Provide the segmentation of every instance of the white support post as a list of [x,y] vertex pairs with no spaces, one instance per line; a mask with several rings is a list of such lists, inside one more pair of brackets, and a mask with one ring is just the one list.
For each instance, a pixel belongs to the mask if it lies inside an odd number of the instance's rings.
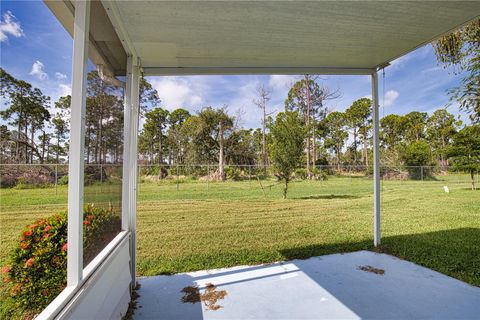
[[68,201],[68,234],[67,239],[68,243],[67,260],[67,286],[76,286],[82,281],[83,259],[83,213],[84,181],[84,170],[85,156],[84,152],[85,136],[86,89],[88,49],[89,35],[90,5],[90,1],[75,1],[74,33],[73,50],[72,85],[71,106],[71,124],[70,135]]
[[129,172],[130,190],[129,201],[129,213],[130,217],[129,222],[129,229],[131,232],[131,251],[130,249],[131,259],[132,287],[136,286],[136,210],[137,188],[137,153],[139,110],[139,96],[140,74],[140,70],[137,58],[134,56],[128,59],[128,64],[130,64],[130,92],[131,106],[130,129],[129,133],[130,137]]
[[379,136],[379,113],[378,90],[378,75],[376,70],[372,75],[372,96],[373,118],[373,152],[374,160],[373,158],[374,172],[374,246],[379,246],[381,241],[380,222],[380,177],[380,159]]
[[132,74],[132,57],[128,55],[127,60],[126,83],[124,95],[124,138],[123,161],[122,186],[122,230],[130,230],[130,152],[130,141],[131,137],[130,133],[131,127],[131,109],[132,111],[131,102]]

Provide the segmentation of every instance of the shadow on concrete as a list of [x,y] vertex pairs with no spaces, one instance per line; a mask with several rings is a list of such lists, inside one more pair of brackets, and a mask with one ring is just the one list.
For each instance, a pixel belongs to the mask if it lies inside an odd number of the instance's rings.
[[132,315],[132,319],[203,319],[202,305],[199,303],[186,303],[182,302],[183,293],[180,291],[184,288],[191,286],[195,286],[194,279],[187,274],[177,274],[170,276],[160,276],[140,278],[139,282],[141,285],[138,293],[137,306]]

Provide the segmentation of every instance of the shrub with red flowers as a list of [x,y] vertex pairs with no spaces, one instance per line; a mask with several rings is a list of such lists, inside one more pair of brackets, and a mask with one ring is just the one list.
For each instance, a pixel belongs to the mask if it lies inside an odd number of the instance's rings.
[[[67,247],[67,213],[60,213],[45,219],[41,219],[26,227],[21,234],[18,246],[12,251],[8,265],[2,267],[3,280],[9,287],[11,295],[20,307],[29,310],[40,310],[53,300],[63,289],[66,285]],[[92,260],[120,230],[120,217],[110,209],[97,208],[92,205],[87,205],[84,210],[84,258],[85,264]]]
[[85,265],[93,259],[113,238],[121,230],[121,221],[119,215],[114,213],[113,207],[106,209],[99,209],[90,204],[84,207],[84,219],[83,223],[84,227],[84,255],[83,259]]

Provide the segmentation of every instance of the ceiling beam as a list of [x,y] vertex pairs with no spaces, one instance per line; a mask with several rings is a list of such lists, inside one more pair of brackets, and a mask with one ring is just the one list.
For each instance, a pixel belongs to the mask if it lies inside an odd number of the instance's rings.
[[370,75],[377,69],[373,68],[345,68],[323,67],[182,67],[143,67],[144,74],[147,76],[176,76],[199,75],[247,75],[251,74],[280,75],[315,74],[330,75]]
[[135,61],[137,59],[138,55],[126,29],[120,16],[120,14],[115,1],[109,0],[101,0],[102,4],[114,28],[117,35],[121,42],[124,49],[128,56],[132,56]]

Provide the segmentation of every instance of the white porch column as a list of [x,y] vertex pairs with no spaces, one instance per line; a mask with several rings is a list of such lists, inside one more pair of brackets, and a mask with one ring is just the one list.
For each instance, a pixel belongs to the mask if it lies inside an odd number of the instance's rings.
[[126,78],[126,82],[124,94],[124,143],[123,156],[122,189],[122,230],[130,230],[130,176],[130,141],[131,137],[130,133],[131,127],[131,114],[132,112],[131,101],[132,75],[131,77],[132,69],[131,56],[127,56]]
[[132,287],[134,287],[136,283],[136,211],[137,189],[137,147],[138,133],[139,111],[139,98],[140,70],[138,60],[135,56],[129,56],[127,62],[127,79],[126,92],[129,97],[130,115],[129,130],[125,132],[125,136],[129,136],[128,162],[128,166],[127,170],[129,189],[127,214],[129,215],[128,224],[128,228],[131,232],[131,246],[130,251],[132,283]]
[[83,208],[84,186],[84,170],[85,156],[84,152],[85,136],[86,87],[89,32],[90,10],[90,1],[75,1],[73,56],[71,108],[71,123],[70,136],[68,190],[68,234],[67,239],[68,243],[67,260],[67,286],[75,286],[82,280],[83,260]]
[[376,70],[372,75],[372,96],[373,118],[373,148],[374,182],[374,246],[379,246],[381,241],[380,222],[380,166],[379,133],[379,114],[378,91],[378,75]]

